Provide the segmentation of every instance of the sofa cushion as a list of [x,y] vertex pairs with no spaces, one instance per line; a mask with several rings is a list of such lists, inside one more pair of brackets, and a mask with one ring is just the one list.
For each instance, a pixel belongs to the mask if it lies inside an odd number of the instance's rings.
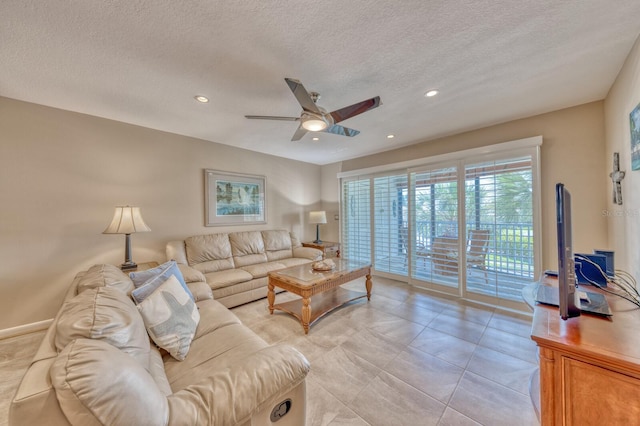
[[116,288],[125,293],[128,294],[133,290],[134,286],[132,280],[116,266],[108,264],[97,264],[88,269],[86,273],[78,281],[76,293],[80,293],[86,290],[94,288],[107,286]]
[[272,230],[270,231],[262,231],[263,240],[264,240],[265,249],[268,261],[273,261],[286,258],[291,258],[293,255],[290,235],[288,231],[284,230]]
[[174,275],[187,294],[195,301],[194,297],[187,286],[180,270],[175,261],[169,261],[159,266],[145,271],[129,273],[135,287],[136,287],[131,293],[132,298],[139,304],[171,276]]
[[259,231],[248,231],[246,232],[238,232],[230,233],[229,235],[234,263],[236,268],[259,263],[263,263],[267,261],[262,233]]
[[228,259],[232,257],[231,247],[228,234],[224,233],[213,234],[194,236],[190,237],[185,240],[185,246],[187,255],[187,259],[190,266],[200,263],[215,260]]
[[[309,259],[305,258],[291,257],[293,258],[281,259],[277,262],[281,263],[287,268],[304,264],[311,264],[311,261]],[[322,257],[320,254],[319,258],[314,259],[319,261]]]
[[152,293],[138,305],[139,309],[150,336],[157,345],[166,350],[175,358],[179,360],[184,360],[188,352],[200,318],[197,306],[182,287],[176,277],[172,275]]
[[186,283],[207,281],[202,272],[187,265],[178,263],[177,265],[181,272]]
[[203,274],[220,271],[232,269],[235,267],[233,258],[227,258],[229,259],[224,259],[208,261],[192,265],[192,268],[198,271]]
[[232,269],[224,271],[214,272],[205,274],[208,283],[212,289],[221,288],[251,280],[253,278],[250,273],[241,269]]
[[128,355],[105,342],[87,339],[78,339],[69,343],[56,359],[50,370],[51,381],[56,390],[56,396],[65,415],[71,424],[78,425],[128,424],[168,424],[169,410],[166,396],[161,392],[150,374]]
[[200,321],[197,328],[194,340],[219,328],[233,324],[240,324],[241,322],[235,314],[218,302],[212,299],[210,299],[198,303],[200,317]]
[[213,372],[223,370],[230,365],[267,346],[265,341],[243,324],[237,323],[218,328],[201,336],[193,341],[189,356],[186,360],[179,362],[165,355],[165,371],[172,390],[176,392],[196,382],[204,376],[211,376]]
[[246,271],[250,273],[254,279],[259,278],[266,277],[269,272],[280,270],[285,268],[285,264],[278,262],[267,262],[253,265],[244,266],[241,269]]
[[59,352],[73,340],[83,338],[102,340],[110,344],[135,358],[144,368],[148,368],[150,346],[149,339],[142,319],[135,306],[129,297],[118,289],[110,287],[98,287],[83,292],[69,300],[62,307],[56,324],[55,345]]

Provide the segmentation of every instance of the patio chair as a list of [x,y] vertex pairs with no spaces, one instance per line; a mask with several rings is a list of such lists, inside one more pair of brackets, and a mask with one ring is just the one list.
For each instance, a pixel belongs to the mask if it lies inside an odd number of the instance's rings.
[[[484,273],[485,280],[488,285],[488,275],[485,264],[489,238],[489,230],[483,230],[473,229],[469,231],[466,249],[466,260],[467,268],[473,267],[482,270]],[[449,261],[458,262],[458,255],[457,251],[452,251],[446,254]]]

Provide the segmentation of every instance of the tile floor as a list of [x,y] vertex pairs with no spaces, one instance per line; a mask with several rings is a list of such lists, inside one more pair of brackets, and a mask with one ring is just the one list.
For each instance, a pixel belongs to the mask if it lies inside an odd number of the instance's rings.
[[[531,324],[529,319],[438,297],[390,279],[374,277],[372,301],[361,299],[329,314],[318,321],[306,336],[295,318],[281,311],[269,316],[266,299],[232,309],[243,322],[270,343],[281,342],[290,344],[299,349],[311,362],[311,371],[307,380],[308,407],[307,426],[368,425],[376,426],[459,425],[539,425],[530,400],[528,389],[530,375],[537,368],[536,347],[529,337]],[[364,279],[348,283],[347,288],[364,290]],[[276,296],[276,303],[296,296],[283,293]]]
[[[398,282],[375,276],[372,300],[361,299],[329,314],[318,321],[306,336],[295,317],[279,312],[269,316],[266,299],[235,308],[233,312],[248,326],[270,343],[281,342],[291,344],[305,354],[312,366],[307,381],[307,426],[369,425],[373,426],[472,425],[538,425],[528,394],[529,377],[536,367],[536,346],[529,338],[530,320],[496,311],[437,297]],[[6,425],[9,402],[44,333],[40,332],[0,341],[0,425]],[[351,289],[364,289],[364,281],[360,279],[348,284]],[[276,303],[294,296],[283,292],[277,296]]]

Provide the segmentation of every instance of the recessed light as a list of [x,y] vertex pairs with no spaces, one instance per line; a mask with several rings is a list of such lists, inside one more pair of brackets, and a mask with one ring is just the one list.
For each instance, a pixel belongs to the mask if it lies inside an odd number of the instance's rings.
[[319,137],[313,137],[312,140],[314,141],[318,141],[319,139]]
[[195,98],[194,99],[201,103],[208,103],[209,101],[209,99],[205,96],[201,95],[197,95],[193,97]]
[[392,139],[396,136],[392,134],[388,134],[390,135],[387,135],[388,140],[389,139]]
[[436,96],[439,92],[438,90],[434,89],[427,91],[424,96],[427,97],[431,97]]

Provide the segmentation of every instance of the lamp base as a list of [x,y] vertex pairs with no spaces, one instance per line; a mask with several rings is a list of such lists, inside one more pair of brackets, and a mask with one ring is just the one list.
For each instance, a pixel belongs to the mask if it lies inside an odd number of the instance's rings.
[[324,241],[318,239],[316,240],[314,240],[313,243],[320,244]]
[[134,262],[126,262],[120,265],[121,270],[125,271],[128,270],[137,269],[138,265]]

